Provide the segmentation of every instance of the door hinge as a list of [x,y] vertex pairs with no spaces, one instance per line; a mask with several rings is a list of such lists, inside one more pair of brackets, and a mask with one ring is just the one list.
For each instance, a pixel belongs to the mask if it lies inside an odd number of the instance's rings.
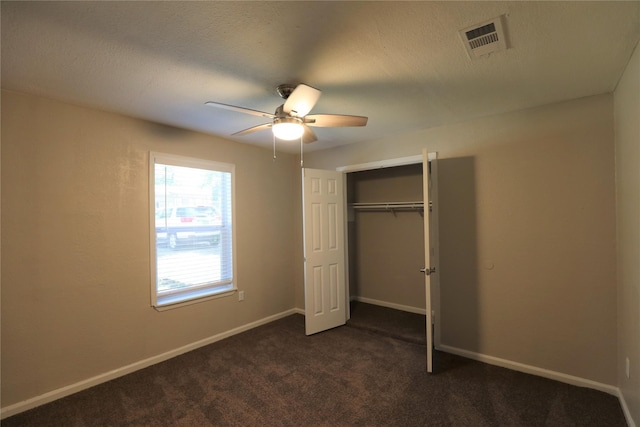
[[429,275],[434,274],[436,271],[435,267],[425,268],[427,267],[420,269],[420,272],[425,273],[423,274]]

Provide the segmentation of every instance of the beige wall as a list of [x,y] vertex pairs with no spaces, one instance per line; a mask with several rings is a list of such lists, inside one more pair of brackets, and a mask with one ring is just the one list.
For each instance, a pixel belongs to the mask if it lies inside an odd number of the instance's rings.
[[[636,423],[640,423],[640,47],[636,46],[635,51],[614,94],[617,204],[618,270],[618,345],[617,374],[619,385],[631,415]],[[630,379],[625,378],[625,360],[628,356],[630,363]]]
[[[294,306],[293,273],[289,254],[294,252],[295,211],[297,165],[291,155],[280,154],[274,163],[269,151],[208,136],[36,97],[2,91],[2,113],[2,408],[189,344],[290,309]],[[236,164],[237,250],[237,284],[246,294],[246,300],[240,303],[234,295],[160,313],[150,307],[148,173],[148,154],[150,150]]]
[[[424,266],[424,227],[421,212],[415,211],[370,211],[356,210],[351,217],[353,224],[349,224],[350,268],[350,289],[352,297],[357,297],[424,310],[426,303],[425,299],[424,276],[418,270]],[[348,190],[349,202],[371,202],[418,201],[423,199],[422,177],[422,164],[358,172],[348,174]]]
[[[280,154],[276,163],[265,150],[121,116],[2,91],[2,407],[7,406],[292,308],[303,307],[300,178],[299,166],[290,155]],[[616,325],[613,96],[603,95],[408,134],[395,138],[305,154],[305,167],[327,168],[419,154],[424,146],[439,153],[442,308],[442,344],[616,385]],[[204,158],[237,164],[238,286],[246,292],[246,301],[224,298],[161,313],[149,308],[147,155],[150,150]],[[632,118],[637,116],[637,104],[617,101],[632,96],[633,83],[620,85],[615,100]],[[620,330],[637,337],[637,304]],[[622,385],[637,415],[638,401],[631,383]],[[633,149],[633,140],[618,138],[618,147]],[[626,74],[638,69],[637,52]],[[625,254],[637,257],[637,240]],[[632,374],[639,359],[637,348],[632,356]],[[632,130],[637,119],[616,126]],[[634,344],[622,336],[621,347]],[[637,282],[627,290],[638,293]]]
[[440,241],[442,344],[612,385],[616,384],[616,328],[615,217],[613,104],[612,95],[601,95],[417,132],[393,138],[305,154],[305,166],[330,169],[341,166],[421,154],[423,146],[439,153]]

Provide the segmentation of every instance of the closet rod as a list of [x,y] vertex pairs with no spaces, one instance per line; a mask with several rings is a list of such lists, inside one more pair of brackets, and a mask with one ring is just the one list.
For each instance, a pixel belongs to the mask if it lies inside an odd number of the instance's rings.
[[412,202],[389,202],[367,203],[352,203],[351,205],[354,209],[367,210],[420,210],[424,209],[424,201],[414,201]]

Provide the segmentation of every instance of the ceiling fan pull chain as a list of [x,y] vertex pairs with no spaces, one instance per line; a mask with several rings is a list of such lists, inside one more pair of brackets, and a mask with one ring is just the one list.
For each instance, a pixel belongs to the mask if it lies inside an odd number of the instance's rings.
[[273,135],[273,159],[275,162],[276,158],[276,138],[274,133]]
[[301,160],[300,165],[301,163],[301,168],[303,168],[303,139],[301,135],[300,140],[300,154]]

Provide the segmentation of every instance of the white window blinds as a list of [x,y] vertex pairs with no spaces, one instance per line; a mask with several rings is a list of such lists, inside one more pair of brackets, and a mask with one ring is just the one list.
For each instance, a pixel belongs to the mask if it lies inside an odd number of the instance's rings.
[[150,169],[152,221],[151,227],[152,245],[152,304],[157,307],[175,304],[199,298],[208,297],[235,290],[233,250],[234,246],[233,219],[234,165],[156,153],[151,153]]

